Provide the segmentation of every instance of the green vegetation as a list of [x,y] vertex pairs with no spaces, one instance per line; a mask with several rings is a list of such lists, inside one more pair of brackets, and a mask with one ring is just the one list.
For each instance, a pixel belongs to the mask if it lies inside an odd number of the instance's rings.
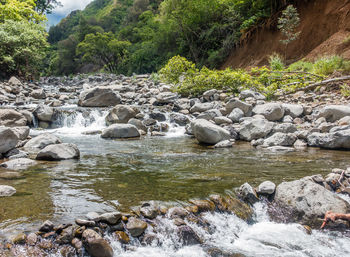
[[292,5],[288,5],[286,9],[282,11],[282,15],[278,20],[278,29],[280,29],[285,39],[281,40],[281,43],[287,45],[298,38],[301,32],[297,32],[296,29],[299,25],[300,24],[300,20],[299,15],[296,8]]
[[[211,89],[217,89],[234,94],[246,89],[252,89],[261,93],[270,98],[282,93],[293,92],[310,84],[318,82],[322,80],[328,75],[336,71],[342,71],[346,73],[350,71],[350,62],[338,56],[334,56],[326,58],[322,58],[313,63],[301,61],[293,64],[286,68],[278,55],[270,56],[270,67],[253,68],[248,70],[234,70],[230,69],[222,70],[214,70],[203,67],[200,70],[196,68],[194,64],[182,57],[177,56],[169,60],[168,64],[159,71],[160,79],[166,82],[170,82],[174,84],[173,90],[185,96],[191,95],[198,96]],[[344,94],[349,92],[349,87],[343,87]]]

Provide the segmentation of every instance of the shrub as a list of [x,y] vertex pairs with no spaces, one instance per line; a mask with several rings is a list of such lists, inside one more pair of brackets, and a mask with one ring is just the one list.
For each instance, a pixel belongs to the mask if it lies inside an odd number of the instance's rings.
[[180,76],[182,76],[183,75],[187,77],[192,75],[196,73],[198,73],[198,69],[195,66],[195,64],[189,61],[185,58],[180,56],[174,56],[174,57],[170,59],[166,65],[159,71],[159,73],[161,80],[167,83],[179,84]]
[[269,57],[269,64],[271,69],[275,71],[283,70],[285,67],[285,66],[281,57],[277,54],[274,54]]
[[345,72],[350,70],[350,62],[339,56],[333,56],[329,57],[324,57],[316,61],[313,65],[312,72],[316,74],[325,75],[329,75],[331,74],[335,72],[333,71],[341,71]]
[[311,62],[303,61],[305,60],[301,60],[299,61],[294,63],[289,66],[288,69],[290,71],[299,71],[310,72],[313,68],[313,64]]

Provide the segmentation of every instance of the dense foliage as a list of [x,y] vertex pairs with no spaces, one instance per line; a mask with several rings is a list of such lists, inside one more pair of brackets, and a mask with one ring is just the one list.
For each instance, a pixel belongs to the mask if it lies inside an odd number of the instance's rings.
[[42,61],[46,54],[45,53],[47,47],[46,34],[43,23],[47,18],[41,13],[36,12],[36,2],[33,0],[2,0],[0,6],[0,77],[7,77],[11,75],[17,75],[28,78],[37,75],[42,67],[41,68]]
[[350,61],[345,60],[339,56],[325,57],[318,60],[313,63],[304,61],[300,61],[293,64],[286,68],[278,55],[270,57],[270,67],[251,68],[250,70],[234,70],[230,69],[222,70],[216,70],[205,68],[197,69],[194,64],[182,57],[178,56],[173,57],[159,72],[160,78],[163,82],[173,83],[173,90],[185,96],[191,95],[194,96],[199,96],[208,90],[213,89],[223,90],[228,93],[233,94],[237,93],[244,89],[252,89],[261,93],[270,98],[278,94],[292,92],[298,89],[319,81],[336,71],[341,71],[347,73],[350,71]]
[[81,55],[70,56],[69,60],[63,60],[69,55],[63,55],[59,53],[65,51],[61,42],[73,37],[77,42],[76,46],[85,39],[85,35],[107,32],[112,32],[116,40],[131,42],[128,61],[123,63],[115,72],[134,73],[149,73],[159,70],[172,56],[181,55],[196,63],[199,67],[206,66],[210,68],[219,67],[227,57],[229,53],[253,28],[261,25],[274,13],[284,7],[288,1],[266,0],[144,0],[95,0],[87,6],[85,10],[73,13],[56,26],[49,29],[49,42],[53,44],[51,58],[56,59],[54,63],[66,63],[71,69],[64,69],[59,65],[48,71],[54,74],[67,74],[79,72],[85,66],[87,59],[83,60]]

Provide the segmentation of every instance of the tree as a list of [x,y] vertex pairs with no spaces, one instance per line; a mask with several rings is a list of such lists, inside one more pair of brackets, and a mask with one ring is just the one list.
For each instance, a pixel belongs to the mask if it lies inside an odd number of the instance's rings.
[[82,60],[85,62],[89,62],[104,66],[109,72],[114,73],[118,72],[122,64],[125,62],[128,55],[128,49],[131,43],[127,41],[118,41],[115,37],[113,33],[101,33],[97,32],[96,34],[90,34],[86,35],[85,39],[77,46],[77,55],[82,55]]
[[300,20],[298,12],[296,8],[292,5],[288,5],[286,9],[282,11],[282,15],[278,20],[278,27],[284,36],[286,38],[279,41],[283,44],[287,45],[298,38],[300,34],[300,30],[298,33],[296,30],[300,23]]
[[57,0],[35,0],[36,6],[35,5],[35,10],[40,14],[44,14],[44,13],[48,14],[52,13],[52,11],[54,8],[58,6],[62,6],[62,4]]
[[7,20],[3,23],[0,23],[0,66],[5,76],[16,75],[28,77],[38,74],[41,62],[45,55],[45,50],[47,46],[46,37],[46,33],[43,26],[25,21],[19,21]]
[[35,4],[34,0],[2,0],[0,6],[0,23],[2,23],[6,20],[22,21],[24,20],[30,22],[39,23],[46,20],[45,16],[36,12],[35,9],[36,4]]

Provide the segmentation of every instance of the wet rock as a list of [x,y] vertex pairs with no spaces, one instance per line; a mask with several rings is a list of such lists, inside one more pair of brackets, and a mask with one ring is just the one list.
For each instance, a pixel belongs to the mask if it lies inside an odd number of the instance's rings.
[[27,169],[27,168],[36,164],[36,162],[30,159],[26,158],[20,158],[16,159],[10,160],[6,162],[0,164],[0,167],[2,167],[13,170],[18,170]]
[[155,111],[151,113],[150,112],[149,117],[156,120],[160,122],[165,121],[166,121],[166,117],[165,114],[162,113],[158,111]]
[[10,83],[8,84],[14,87],[17,87],[18,88],[22,86],[22,82],[17,78],[13,76],[9,79],[8,83]]
[[190,200],[189,202],[194,205],[198,207],[198,211],[201,212],[207,212],[207,211],[211,212],[215,210],[215,205],[212,201],[208,200]]
[[0,125],[10,127],[26,126],[27,122],[27,120],[24,115],[14,110],[10,109],[0,109]]
[[243,220],[247,221],[252,217],[253,213],[252,208],[251,210],[250,206],[236,198],[226,195],[228,196],[223,196],[215,194],[214,195],[210,195],[210,200],[214,202],[218,210],[224,212],[229,212],[233,213],[237,216]]
[[94,212],[88,212],[90,213],[86,214],[86,218],[93,221],[99,221],[99,219],[100,215],[98,213]]
[[49,145],[44,148],[44,149],[40,150],[36,157],[37,160],[58,161],[61,160],[75,159],[79,159],[80,157],[80,152],[76,145],[68,143],[63,143],[61,144]]
[[229,148],[233,147],[234,143],[234,140],[233,142],[230,140],[226,140],[222,141],[214,145],[214,148]]
[[280,146],[269,146],[271,147],[267,147],[266,150],[277,153],[282,152],[280,153],[293,152],[295,151],[295,148],[292,147]]
[[288,134],[280,132],[278,132],[276,133],[264,140],[263,146],[265,147],[274,146],[293,146],[293,145],[297,139],[296,135],[290,133]]
[[51,221],[47,220],[40,226],[39,231],[44,232],[49,232],[53,230],[54,226],[54,225]]
[[52,121],[52,119],[54,112],[53,108],[50,107],[45,105],[40,105],[35,109],[34,114],[37,118],[39,121],[50,122]]
[[28,235],[26,239],[26,242],[28,245],[33,246],[37,243],[38,239],[38,237],[35,233],[32,233],[28,234]]
[[270,195],[274,193],[276,188],[276,186],[273,182],[269,181],[265,181],[261,183],[258,187],[256,191],[259,194],[265,194]]
[[334,122],[346,116],[350,116],[350,106],[338,105],[330,105],[325,107],[320,111],[320,112],[318,117],[322,117],[326,118],[326,120],[330,122]]
[[182,219],[186,217],[189,213],[185,208],[181,207],[173,207],[168,210],[169,217],[173,219],[176,218],[182,218]]
[[16,193],[16,189],[14,187],[5,185],[0,185],[0,197],[8,197],[14,195]]
[[108,126],[109,125],[117,123],[128,123],[128,121],[136,116],[136,114],[135,110],[131,107],[127,105],[118,105],[112,109],[109,113],[106,118],[106,122]]
[[133,217],[129,218],[127,225],[126,223],[126,228],[133,237],[137,237],[144,233],[147,227],[147,223],[137,218]]
[[117,231],[116,230],[115,235],[118,241],[122,243],[123,244],[128,244],[130,242],[130,238],[129,237],[125,232],[121,231]]
[[96,222],[94,221],[81,219],[77,219],[76,218],[75,223],[80,226],[90,227],[94,227],[96,224]]
[[98,220],[99,221],[107,223],[111,225],[113,225],[117,224],[120,220],[122,216],[123,215],[119,212],[112,212],[108,213],[105,213],[101,215],[97,218]]
[[308,134],[307,141],[309,146],[322,147],[322,148],[335,149],[350,149],[350,129],[339,131],[328,133],[320,133],[316,132],[309,135]]
[[108,87],[104,87],[100,86],[102,87],[97,87],[83,91],[80,95],[78,105],[84,107],[107,107],[114,106],[121,103],[121,99],[120,97],[112,88]]
[[70,244],[74,237],[74,226],[70,226],[62,230],[62,232],[57,236],[56,240],[58,244]]
[[182,226],[179,226],[177,232],[178,235],[182,241],[184,245],[188,246],[193,245],[201,244],[202,242],[198,235],[196,234],[192,228],[186,225]]
[[92,257],[113,257],[113,250],[106,240],[105,240],[95,231],[91,229],[87,229],[82,233],[82,238],[83,244],[87,251],[91,256]]
[[226,130],[206,120],[203,119],[199,119],[192,122],[191,125],[193,133],[196,138],[200,143],[215,144],[221,141],[230,139],[231,138],[230,133]]
[[104,138],[131,138],[140,137],[140,134],[136,126],[135,126],[131,124],[114,124],[110,126],[102,131],[101,137]]
[[15,244],[25,244],[26,242],[27,236],[23,233],[21,233],[17,235],[12,239],[12,242]]
[[272,130],[275,124],[264,119],[250,119],[252,120],[247,120],[242,123],[239,132],[240,139],[244,140],[249,141],[256,139],[262,138],[268,135]]
[[29,150],[38,149],[42,149],[49,145],[56,144],[60,144],[61,142],[61,140],[56,136],[52,134],[48,133],[43,133],[33,138],[27,142],[24,146],[25,149],[31,149]]
[[239,194],[242,198],[245,201],[251,204],[253,204],[259,201],[259,199],[253,187],[248,184],[249,183],[244,183],[239,189]]
[[18,172],[1,172],[0,174],[0,178],[3,179],[9,179],[9,180],[13,179],[17,179],[22,177],[22,175]]
[[269,103],[261,105],[256,105],[253,109],[253,114],[256,114],[263,115],[267,120],[272,121],[277,121],[282,119],[284,115],[285,112],[284,109],[281,104],[275,103]]
[[320,185],[313,182],[311,178],[310,179],[304,178],[306,179],[297,180],[289,182],[284,182],[277,186],[274,200],[283,206],[292,208],[295,214],[294,217],[295,221],[312,226],[320,227],[324,214],[328,211],[332,211],[338,213],[349,213],[350,209],[349,203],[339,197],[335,194]]
[[158,214],[158,208],[157,210],[156,206],[151,205],[149,206],[144,206],[140,208],[140,211],[141,215],[145,217],[145,218],[152,219],[156,218]]
[[180,126],[186,126],[190,121],[190,120],[187,115],[186,115],[179,113],[172,113],[170,116],[170,121],[173,122],[174,122]]
[[15,148],[19,140],[16,134],[10,128],[0,127],[0,154],[6,153],[7,152]]

